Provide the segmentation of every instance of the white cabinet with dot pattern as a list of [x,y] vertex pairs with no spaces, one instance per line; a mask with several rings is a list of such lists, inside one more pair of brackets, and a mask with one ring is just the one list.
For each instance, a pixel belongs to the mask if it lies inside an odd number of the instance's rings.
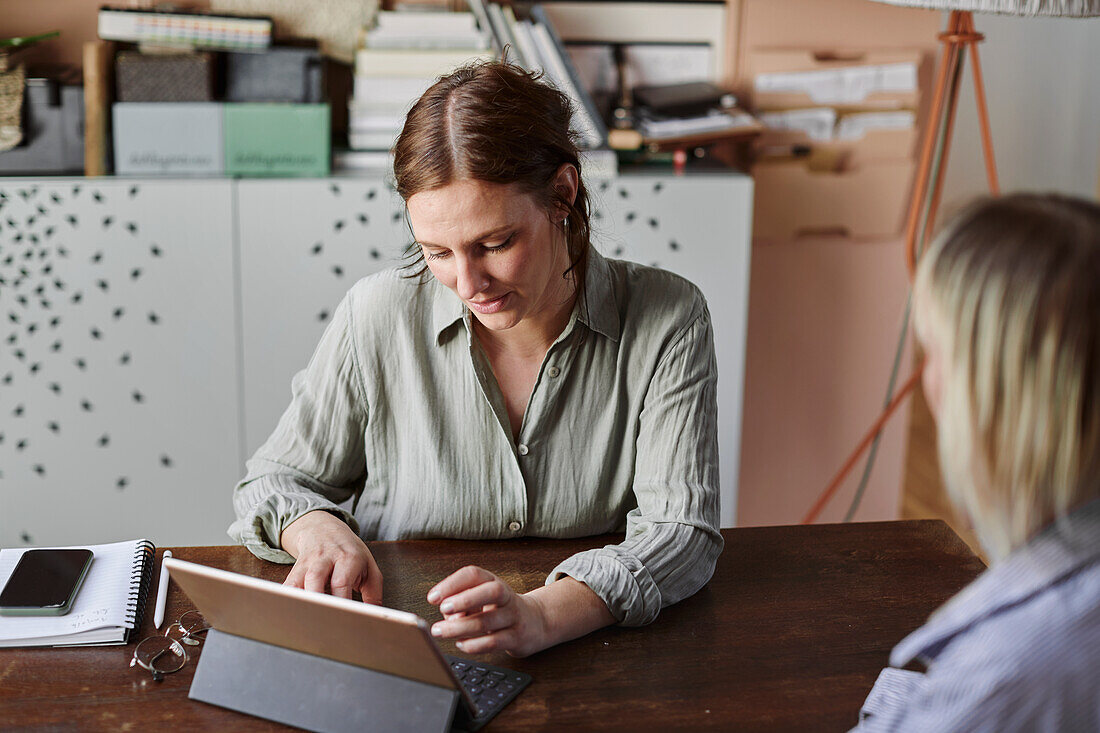
[[410,242],[401,199],[380,180],[255,180],[238,182],[239,230],[242,268],[243,382],[246,455],[250,456],[270,434],[290,400],[292,375],[306,366],[330,316],[348,289],[361,277],[400,264],[405,245]]
[[141,536],[160,544],[223,543],[232,512],[226,484],[239,469],[238,390],[235,337],[231,181],[0,180],[0,423],[0,546],[104,542]]
[[720,473],[722,492],[722,527],[735,526],[740,455],[751,246],[752,180],[746,176],[720,175],[695,175],[688,177],[652,176],[628,176],[592,185],[595,242],[604,255],[655,265],[681,275],[698,285],[707,300],[712,317],[719,374],[718,385]]
[[[400,198],[380,179],[334,178],[319,180],[254,180],[0,179],[0,545],[91,543],[144,535],[158,544],[222,544],[232,515],[231,488],[243,473],[243,462],[267,436],[289,401],[291,376],[305,366],[334,307],[357,278],[399,264],[410,238]],[[591,183],[596,244],[604,254],[662,266],[694,280],[707,297],[713,317],[719,367],[719,413],[724,527],[733,525],[738,474],[751,223],[751,181],[743,176],[630,176]]]

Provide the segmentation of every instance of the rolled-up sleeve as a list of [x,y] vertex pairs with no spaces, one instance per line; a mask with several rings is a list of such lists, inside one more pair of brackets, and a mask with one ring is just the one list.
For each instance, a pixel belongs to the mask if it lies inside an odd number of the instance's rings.
[[367,411],[361,372],[357,364],[351,322],[350,294],[337,308],[307,367],[292,380],[292,400],[272,435],[246,464],[246,477],[234,487],[233,502],[237,519],[228,530],[229,536],[262,559],[284,563],[294,562],[293,557],[280,548],[280,534],[290,523],[310,511],[325,510],[338,516],[359,532],[353,515],[337,505],[361,491],[365,475],[364,440]]
[[633,487],[638,506],[627,515],[626,538],[622,543],[580,553],[559,564],[546,580],[548,584],[566,575],[587,584],[604,602],[623,626],[640,626],[652,622],[662,609],[694,594],[709,581],[724,543],[719,530],[719,490],[716,387],[717,369],[710,316],[700,294],[699,307],[690,322],[670,340],[655,370],[640,413]]

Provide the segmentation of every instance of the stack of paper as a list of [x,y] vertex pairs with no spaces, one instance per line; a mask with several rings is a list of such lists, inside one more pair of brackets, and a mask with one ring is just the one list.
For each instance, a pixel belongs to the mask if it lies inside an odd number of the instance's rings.
[[807,71],[762,73],[756,76],[754,86],[756,93],[804,93],[814,104],[827,105],[858,105],[874,93],[900,93],[915,92],[917,88],[917,66],[911,62],[879,65],[850,66],[833,69],[822,69]]

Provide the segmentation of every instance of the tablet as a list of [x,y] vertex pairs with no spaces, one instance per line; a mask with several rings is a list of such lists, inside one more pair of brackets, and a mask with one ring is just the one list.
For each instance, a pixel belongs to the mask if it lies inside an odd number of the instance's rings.
[[[481,726],[512,700],[531,680],[529,675],[493,666],[444,656],[431,636],[428,623],[414,614],[292,587],[173,558],[165,558],[162,565],[214,629],[236,636],[459,692],[471,730]],[[486,689],[483,683],[475,685],[472,695],[463,673],[470,668],[482,670],[481,678],[498,674],[504,681],[499,690]],[[489,699],[481,693],[491,693],[496,699]]]

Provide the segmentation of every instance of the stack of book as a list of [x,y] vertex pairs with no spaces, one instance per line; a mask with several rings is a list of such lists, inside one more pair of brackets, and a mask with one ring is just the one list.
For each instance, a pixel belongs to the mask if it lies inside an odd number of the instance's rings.
[[315,42],[272,46],[274,24],[270,18],[175,10],[135,10],[104,7],[99,12],[99,42],[85,49],[86,123],[86,170],[89,175],[105,172],[96,164],[105,158],[106,120],[111,119],[114,172],[129,175],[157,175],[323,176],[330,171],[331,111],[324,99],[323,62]]
[[381,156],[341,156],[342,162],[350,167],[361,161],[385,158],[401,129],[408,109],[438,78],[465,64],[481,59],[496,58],[486,34],[479,28],[474,15],[468,12],[400,11],[380,11],[373,26],[364,32],[362,46],[356,53],[353,97],[349,101],[349,147],[356,151],[378,151]]
[[510,47],[509,59],[528,70],[542,72],[547,80],[570,98],[574,108],[573,126],[578,134],[582,149],[593,150],[603,148],[607,142],[608,131],[588,91],[583,84],[561,39],[541,5],[532,5],[526,18],[518,18],[511,7],[480,0],[471,0],[471,6],[491,29],[497,48]]
[[471,12],[379,11],[375,24],[364,32],[362,46],[357,52],[353,96],[349,103],[349,150],[335,153],[334,166],[347,170],[386,170],[392,163],[391,150],[412,104],[437,80],[457,68],[478,60],[498,58],[507,46],[507,60],[526,69],[543,73],[543,77],[571,99],[575,112],[572,126],[577,133],[587,173],[604,178],[617,174],[617,157],[606,147],[608,131],[560,39],[540,5],[531,7],[529,17],[518,19],[512,7],[478,0],[469,0]]
[[569,97],[574,110],[572,124],[582,151],[582,171],[588,178],[610,178],[618,173],[618,159],[614,151],[607,148],[608,130],[588,90],[583,83],[558,33],[541,5],[531,5],[525,17],[518,18],[512,6],[476,0],[470,0],[470,5],[483,27],[489,28],[494,46],[499,49],[508,48],[508,60],[528,70],[542,73],[544,79]]

